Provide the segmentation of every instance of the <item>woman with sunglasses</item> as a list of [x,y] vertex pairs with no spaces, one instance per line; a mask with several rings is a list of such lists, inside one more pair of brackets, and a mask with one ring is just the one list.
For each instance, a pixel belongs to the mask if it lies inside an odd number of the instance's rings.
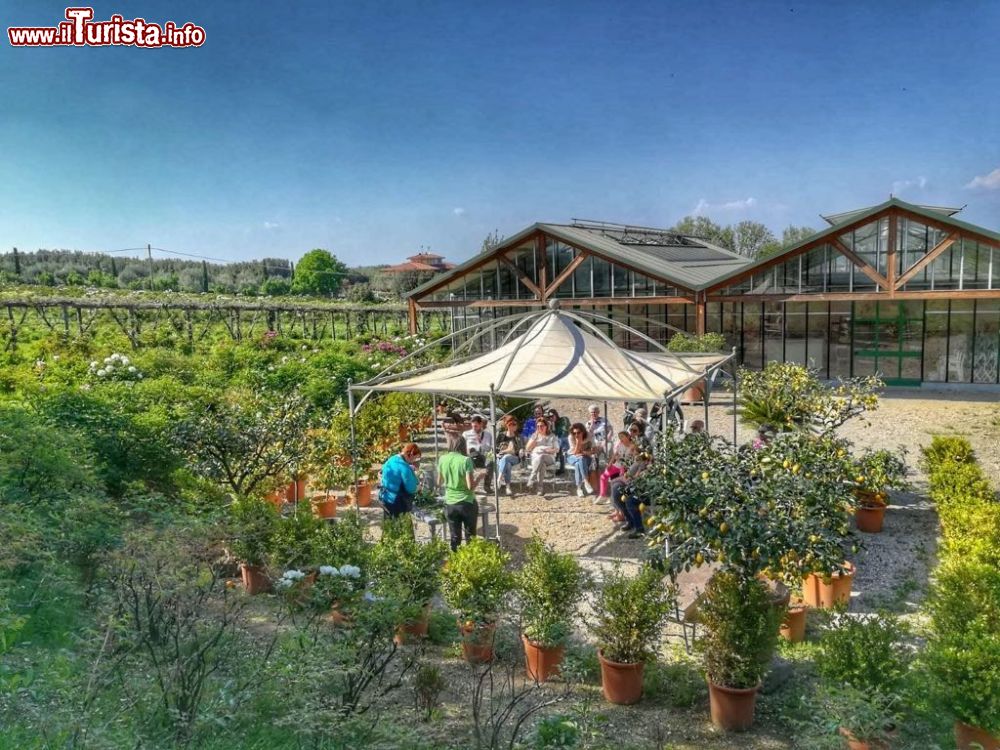
[[594,449],[593,443],[583,423],[575,423],[570,427],[569,442],[569,448],[566,459],[568,464],[573,468],[578,497],[583,497],[587,494],[593,494],[594,490],[589,481],[589,475],[591,468]]
[[530,470],[528,482],[529,486],[538,485],[541,492],[541,478],[545,467],[553,465],[560,446],[557,437],[551,433],[551,429],[547,421],[543,418],[537,422],[536,431],[527,442],[526,449],[530,456]]

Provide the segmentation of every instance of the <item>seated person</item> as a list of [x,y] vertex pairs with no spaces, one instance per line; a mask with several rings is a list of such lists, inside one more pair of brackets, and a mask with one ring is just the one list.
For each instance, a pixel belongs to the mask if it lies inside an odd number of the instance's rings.
[[520,454],[523,447],[523,443],[518,428],[518,423],[515,417],[508,415],[502,421],[504,431],[498,431],[496,442],[496,464],[498,487],[504,487],[507,496],[512,496],[512,467],[520,463]]
[[537,422],[537,431],[527,442],[526,449],[530,457],[530,470],[528,482],[530,486],[541,486],[544,467],[553,465],[559,450],[558,441],[555,435],[551,434],[550,426],[544,418]]
[[609,501],[611,496],[611,491],[610,487],[611,481],[623,473],[632,462],[636,447],[628,431],[620,431],[618,435],[618,440],[611,452],[608,465],[602,473],[600,479],[599,493],[593,502],[597,504]]
[[601,411],[598,404],[591,404],[588,408],[589,418],[585,426],[593,442],[596,454],[604,455],[607,451],[606,441],[608,437],[608,426],[606,421],[601,415]]
[[646,408],[643,407],[635,410],[633,422],[640,422],[643,426],[643,436],[648,443],[653,444],[656,433],[656,427],[650,422]]
[[545,414],[546,421],[548,422],[552,432],[558,438],[559,448],[559,452],[557,458],[559,464],[556,474],[560,476],[564,474],[565,470],[565,457],[569,447],[569,442],[570,420],[565,417],[560,417],[558,411],[551,407]]
[[705,427],[704,423],[701,419],[697,419],[692,421],[689,428],[689,434],[699,434],[704,432]]
[[485,429],[486,419],[482,414],[476,414],[471,417],[471,428],[463,433],[466,444],[468,455],[472,460],[474,468],[485,469],[484,482],[484,488],[487,493],[492,493],[492,486],[494,463],[491,455],[493,451],[493,434]]
[[581,422],[572,425],[570,429],[569,448],[566,459],[573,469],[576,488],[578,497],[583,497],[587,494],[593,494],[593,488],[589,482],[589,474],[591,469],[594,450],[592,441],[585,427]]
[[448,411],[442,423],[442,427],[447,436],[453,434],[457,436],[461,436],[461,428],[465,421],[463,416],[457,412],[453,411]]
[[536,404],[533,409],[533,416],[526,419],[523,425],[521,435],[524,440],[530,439],[537,431],[537,424],[544,419],[545,413],[544,407],[540,404]]
[[639,499],[632,496],[632,484],[635,478],[649,467],[651,459],[650,454],[643,452],[638,454],[636,458],[623,477],[616,478],[611,482],[612,502],[615,507],[625,519],[624,525],[620,527],[620,531],[627,534],[629,538],[638,538],[644,534],[641,512],[638,507],[640,503]]

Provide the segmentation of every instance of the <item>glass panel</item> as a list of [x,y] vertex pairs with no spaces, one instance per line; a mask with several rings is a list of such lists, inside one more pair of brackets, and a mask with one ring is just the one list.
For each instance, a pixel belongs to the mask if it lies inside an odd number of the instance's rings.
[[827,281],[828,247],[824,245],[808,252],[802,258],[802,292],[827,292],[826,285]]
[[730,349],[734,347],[739,348],[740,344],[741,329],[740,322],[740,303],[722,303],[721,331],[726,338],[727,344]]
[[573,296],[578,297],[588,297],[592,296],[591,281],[591,270],[593,257],[589,256],[577,267],[572,276]]
[[816,302],[810,302],[807,306],[807,334],[806,351],[809,366],[819,370],[821,377],[828,377],[827,348],[827,339],[829,322],[828,303]]
[[997,383],[1000,378],[998,371],[1000,367],[1000,300],[978,300],[976,304],[975,317],[975,350],[973,366],[973,382],[980,383]]
[[946,251],[940,255],[930,264],[931,289],[954,289],[959,287],[959,281],[961,277],[962,255],[961,241],[955,243]]
[[747,278],[731,286],[725,288],[719,291],[720,294],[735,295],[747,294],[751,288],[751,279]]
[[598,258],[592,258],[593,274],[593,297],[611,297],[611,273],[610,264],[605,260]]
[[631,284],[630,271],[618,266],[612,266],[613,288],[613,296],[618,297],[626,297],[630,296],[631,290]]
[[782,361],[784,356],[783,347],[783,303],[773,302],[766,302],[764,306],[764,317],[763,326],[764,336],[765,362]]
[[836,292],[841,292],[850,291],[850,275],[853,264],[844,256],[839,252],[831,248],[828,255],[829,265],[828,279],[827,286],[829,291]]
[[948,369],[948,382],[971,382],[973,351],[973,300],[952,300],[949,324]]
[[849,378],[851,373],[852,302],[832,302],[830,306],[830,368],[829,373],[831,378]]
[[853,352],[852,375],[857,376],[869,376],[877,373],[876,357],[872,354],[878,347],[877,307],[875,302],[854,302],[853,333]]
[[789,302],[785,304],[785,326],[784,361],[791,362],[804,365],[808,363],[807,346],[807,327],[806,304]]
[[520,271],[528,278],[537,285],[538,281],[537,270],[535,264],[535,254],[531,247],[518,248],[514,256],[515,264]]
[[499,264],[498,269],[499,286],[498,289],[498,299],[512,299],[516,297],[516,287],[514,275],[510,268],[504,264]]
[[707,321],[706,322],[706,332],[721,332],[722,324],[722,303],[707,303],[706,308]]
[[744,303],[743,308],[743,364],[748,367],[758,369],[762,368],[763,344],[761,328],[761,305],[757,303]]
[[484,298],[489,298],[496,299],[497,293],[497,285],[496,268],[487,268],[482,275],[482,285]]
[[988,289],[989,279],[990,247],[970,240],[964,240],[963,274],[963,289]]
[[926,302],[925,313],[925,328],[923,354],[924,364],[924,381],[929,382],[945,382],[947,372],[947,356],[948,302],[944,300],[935,300]]

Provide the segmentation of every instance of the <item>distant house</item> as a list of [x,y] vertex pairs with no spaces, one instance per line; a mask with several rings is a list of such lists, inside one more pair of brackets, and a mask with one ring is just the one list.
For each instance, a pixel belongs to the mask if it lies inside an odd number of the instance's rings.
[[438,255],[426,252],[422,252],[408,257],[407,262],[390,266],[384,269],[386,272],[393,273],[418,272],[425,272],[436,273],[448,271],[455,267],[455,264],[445,262],[443,256]]

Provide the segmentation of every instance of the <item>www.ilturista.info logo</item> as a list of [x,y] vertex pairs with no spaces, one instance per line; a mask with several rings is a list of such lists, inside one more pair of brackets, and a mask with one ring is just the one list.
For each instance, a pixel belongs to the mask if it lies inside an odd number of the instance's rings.
[[141,18],[127,20],[122,16],[114,13],[108,21],[95,22],[93,7],[70,7],[65,10],[66,20],[53,27],[8,27],[9,44],[16,47],[59,46],[131,46],[152,48],[201,46],[205,42],[206,34],[203,28],[190,22],[180,25],[169,21],[160,25]]

